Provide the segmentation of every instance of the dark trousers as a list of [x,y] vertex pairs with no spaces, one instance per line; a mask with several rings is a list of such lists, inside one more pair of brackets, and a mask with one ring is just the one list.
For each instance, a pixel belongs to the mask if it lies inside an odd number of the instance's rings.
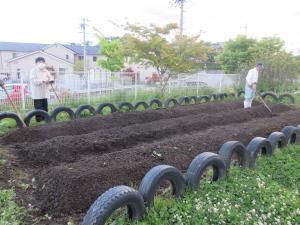
[[[40,109],[45,111],[48,112],[48,102],[47,98],[45,99],[34,99],[34,108],[36,109]],[[39,122],[43,121],[45,118],[43,116],[37,115],[36,117],[36,121]]]

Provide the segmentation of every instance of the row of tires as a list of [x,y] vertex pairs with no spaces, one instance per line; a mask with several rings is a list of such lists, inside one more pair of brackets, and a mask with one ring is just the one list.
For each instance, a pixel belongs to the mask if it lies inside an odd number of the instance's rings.
[[[87,104],[81,105],[74,111],[70,108],[65,106],[61,106],[56,108],[52,111],[50,115],[46,111],[40,110],[34,110],[28,113],[27,114],[24,119],[25,124],[29,127],[32,118],[36,116],[43,117],[45,122],[49,123],[52,121],[56,121],[59,114],[63,112],[68,114],[69,118],[72,120],[76,118],[80,118],[83,111],[88,110],[90,114],[94,115],[99,114],[103,114],[104,108],[109,108],[111,113],[125,110],[130,111],[134,111],[141,107],[145,109],[153,108],[155,105],[157,109],[164,108],[169,108],[172,106],[176,106],[192,104],[198,104],[203,102],[207,102],[215,100],[223,100],[229,97],[240,97],[243,93],[243,91],[236,93],[232,93],[228,94],[226,93],[222,93],[203,96],[183,96],[178,99],[172,98],[168,98],[164,103],[159,99],[151,99],[148,103],[144,101],[140,101],[134,104],[127,102],[120,102],[117,107],[111,103],[101,103],[96,109],[92,106]],[[4,112],[0,114],[0,121],[7,118],[14,119],[18,127],[21,128],[23,127],[22,119],[15,113],[11,112]],[[272,95],[277,102],[280,99],[286,98],[290,99],[291,103],[295,102],[294,98],[289,94],[285,94],[278,97],[273,93],[267,92],[263,93],[262,97],[265,98]]]
[[[265,92],[261,94],[261,96],[263,99],[267,98],[267,97],[272,99],[275,102],[281,102],[285,99],[289,99],[288,100],[290,104],[295,104],[295,100],[293,96],[291,94],[287,94],[286,92],[286,94],[278,95],[276,93],[272,92]],[[243,91],[239,91],[237,94],[238,97],[240,97],[246,93]]]
[[181,173],[177,168],[167,165],[160,165],[153,168],[145,175],[140,184],[138,191],[128,186],[117,186],[110,189],[104,193],[92,204],[84,218],[82,225],[103,225],[111,216],[115,211],[123,207],[127,207],[129,219],[139,219],[143,217],[145,213],[145,208],[153,206],[154,197],[161,183],[167,181],[171,182],[172,188],[172,195],[175,197],[180,197],[188,187],[199,190],[201,179],[207,168],[212,167],[214,172],[213,173],[212,181],[224,180],[228,176],[228,172],[233,163],[233,155],[238,156],[237,164],[242,168],[251,168],[255,167],[257,158],[260,154],[268,156],[272,155],[275,149],[284,147],[288,144],[294,144],[300,140],[300,124],[298,127],[290,126],[286,126],[279,132],[274,132],[270,134],[268,138],[258,137],[253,138],[247,146],[238,141],[231,141],[224,143],[218,153],[206,152],[200,154],[194,158],[187,170],[186,174]]

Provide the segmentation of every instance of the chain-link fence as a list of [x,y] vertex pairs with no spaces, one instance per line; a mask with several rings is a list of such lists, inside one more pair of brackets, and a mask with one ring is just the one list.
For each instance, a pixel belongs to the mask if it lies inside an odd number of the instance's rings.
[[[161,97],[159,82],[147,82],[147,80],[141,80],[139,73],[115,73],[91,70],[84,74],[81,72],[76,72],[65,74],[60,74],[55,76],[55,82],[50,89],[49,109],[51,109],[59,105],[63,105],[75,108],[79,105],[84,104],[92,104],[96,105],[102,102],[111,102],[128,101],[133,102],[139,100],[148,100],[157,97]],[[241,83],[240,76],[236,75],[220,74],[209,74],[203,72],[191,75],[179,75],[169,81],[165,92],[165,96],[173,96],[173,97],[185,95],[189,96],[206,94],[214,92],[222,92],[227,88]],[[31,98],[31,94],[29,78],[29,71],[18,71],[16,80],[6,80],[5,85],[11,99],[21,111],[25,112],[33,109],[33,102]],[[0,90],[0,112],[13,110],[8,99],[3,90]]]

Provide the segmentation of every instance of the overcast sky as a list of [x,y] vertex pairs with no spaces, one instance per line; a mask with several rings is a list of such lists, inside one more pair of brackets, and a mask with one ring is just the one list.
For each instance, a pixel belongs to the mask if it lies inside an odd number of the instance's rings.
[[[80,34],[80,18],[87,17],[90,21],[90,27],[88,30],[88,41],[97,42],[91,28],[94,26],[100,29],[105,36],[113,36],[122,34],[122,30],[113,25],[111,21],[118,24],[123,24],[127,21],[133,23],[138,22],[144,24],[148,24],[153,23],[161,25],[171,22],[179,22],[179,8],[171,5],[169,0],[59,0],[0,0],[1,13],[0,14],[0,41],[32,42],[39,43],[52,43],[57,42],[61,43],[78,42],[82,41],[82,34]],[[185,7],[185,23],[184,32],[187,34],[193,34],[202,31],[204,40],[212,42],[225,41],[239,34],[245,34],[245,25],[247,25],[247,35],[252,37],[259,38],[266,36],[272,36],[276,35],[285,40],[287,48],[295,51],[299,49],[298,55],[300,52],[300,0],[187,0]]]

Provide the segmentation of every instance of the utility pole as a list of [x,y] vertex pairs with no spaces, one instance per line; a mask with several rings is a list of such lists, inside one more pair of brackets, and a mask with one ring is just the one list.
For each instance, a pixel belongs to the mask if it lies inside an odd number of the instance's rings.
[[87,70],[87,66],[86,53],[86,26],[88,26],[87,22],[90,21],[85,18],[83,18],[82,20],[82,24],[81,22],[80,26],[82,30],[83,36],[83,53],[84,69],[84,75],[83,73],[84,77],[85,77],[87,73],[86,74]]
[[181,9],[180,14],[180,34],[182,37],[183,33],[183,18],[184,14],[183,16],[184,12],[184,0],[181,0],[180,3],[180,11]]
[[86,26],[88,26],[87,22],[90,21],[85,18],[83,18],[81,23],[80,26],[82,30],[83,36],[83,54],[84,68],[83,77],[87,79],[87,90],[88,104],[90,104],[90,72],[87,72],[87,68],[86,49]]

